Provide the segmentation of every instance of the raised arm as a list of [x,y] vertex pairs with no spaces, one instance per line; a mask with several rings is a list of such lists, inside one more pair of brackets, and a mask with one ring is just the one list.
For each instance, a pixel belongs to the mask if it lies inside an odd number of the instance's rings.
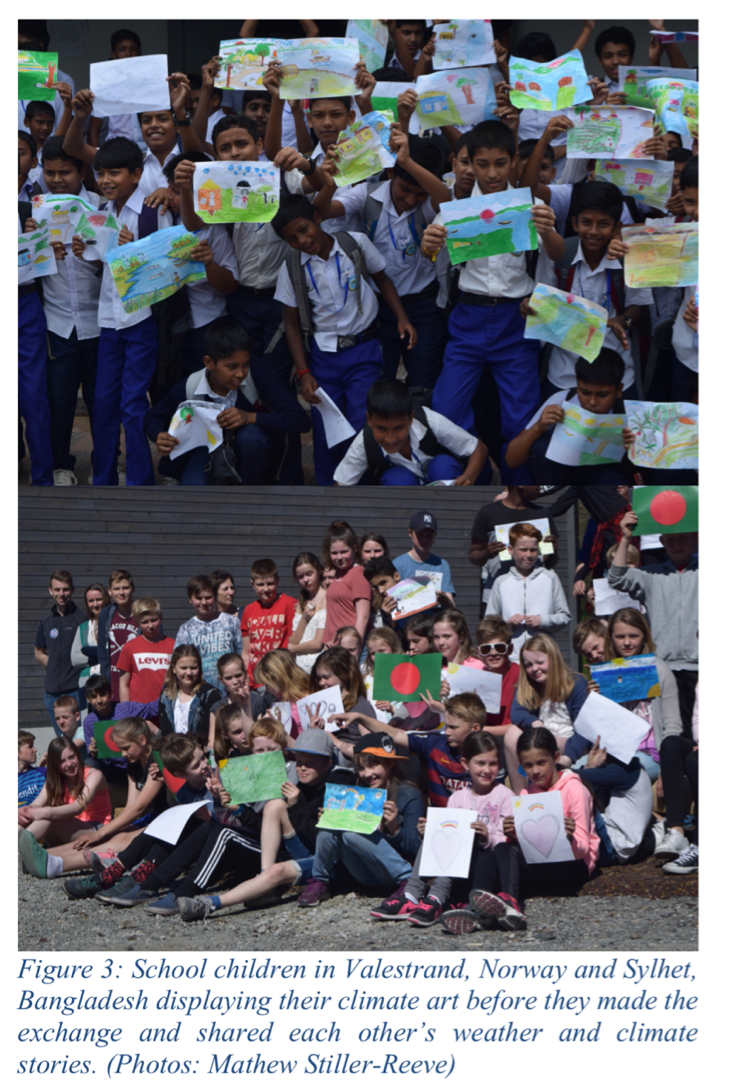
[[180,196],[180,213],[183,225],[189,231],[194,231],[205,229],[206,225],[194,209],[192,179],[196,168],[194,163],[188,160],[183,160],[176,168],[174,172],[174,183],[179,190]]
[[595,27],[595,20],[585,20],[580,35],[572,47],[573,50],[578,50],[582,53],[586,46],[592,32]]
[[206,141],[210,100],[214,91],[214,82],[220,68],[220,59],[217,54],[201,67],[202,79],[202,84],[193,120],[192,127],[196,136],[205,147]]
[[[671,67],[686,69],[690,67],[677,43],[673,42],[667,43],[660,43],[655,37],[651,35],[649,50],[650,63],[657,66],[660,62],[661,52],[666,51]],[[653,30],[665,31],[664,20],[659,20],[651,19],[649,22]],[[659,59],[652,59],[654,55]]]
[[390,148],[396,155],[397,164],[407,171],[415,180],[429,195],[436,214],[440,208],[440,204],[451,200],[452,194],[446,185],[432,173],[412,160],[410,156],[408,136],[397,123],[391,126]]
[[560,114],[560,116],[550,118],[544,132],[539,138],[534,148],[524,166],[521,178],[521,187],[530,187],[533,195],[551,206],[551,189],[538,180],[542,162],[552,141],[563,132],[574,126],[572,120]]
[[94,95],[90,90],[84,89],[77,92],[72,102],[74,115],[64,138],[63,145],[64,151],[73,158],[77,158],[92,166],[95,158],[97,148],[93,147],[86,143],[84,129],[85,119],[92,114]]

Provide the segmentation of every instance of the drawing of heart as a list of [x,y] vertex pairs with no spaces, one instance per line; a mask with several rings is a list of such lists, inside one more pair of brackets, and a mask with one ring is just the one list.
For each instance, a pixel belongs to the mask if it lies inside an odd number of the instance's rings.
[[458,855],[461,843],[461,837],[459,831],[448,831],[438,830],[433,834],[432,843],[432,851],[441,869],[445,872],[449,869],[452,863]]
[[523,823],[523,834],[528,843],[545,857],[549,856],[559,831],[557,822],[554,816],[547,814],[537,820],[528,820]]

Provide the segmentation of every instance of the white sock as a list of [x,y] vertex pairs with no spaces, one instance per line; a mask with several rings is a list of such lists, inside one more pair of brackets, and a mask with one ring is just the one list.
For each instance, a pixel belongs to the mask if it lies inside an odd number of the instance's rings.
[[48,855],[46,865],[46,872],[47,878],[51,878],[56,877],[62,874],[64,869],[64,861],[62,857]]
[[416,897],[405,891],[404,894],[407,900],[415,904],[419,904],[419,900]]
[[287,834],[283,834],[283,839],[286,840],[294,838],[292,837],[297,837],[297,834],[294,829],[291,833]]

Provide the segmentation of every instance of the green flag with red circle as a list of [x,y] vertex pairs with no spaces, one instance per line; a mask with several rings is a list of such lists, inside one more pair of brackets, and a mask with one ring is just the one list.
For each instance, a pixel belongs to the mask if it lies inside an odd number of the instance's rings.
[[634,533],[642,535],[654,534],[698,532],[698,486],[668,487],[650,487],[634,487],[632,494],[632,507],[639,519]]
[[161,756],[159,752],[153,751],[153,757],[163,776],[167,788],[175,799],[182,786],[186,784],[186,779],[176,775],[165,767]]
[[373,696],[375,700],[408,702],[421,701],[423,693],[429,691],[433,699],[440,699],[442,656],[439,654],[430,654],[416,655],[376,653],[374,664],[373,683]]
[[97,748],[97,758],[106,759],[122,758],[122,751],[113,739],[113,733],[117,723],[116,721],[98,721],[94,723],[94,737]]

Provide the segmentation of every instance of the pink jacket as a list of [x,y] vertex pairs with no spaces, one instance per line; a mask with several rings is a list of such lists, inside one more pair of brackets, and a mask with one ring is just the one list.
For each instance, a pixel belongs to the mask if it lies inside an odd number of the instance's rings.
[[[576,825],[571,843],[575,859],[585,861],[590,875],[593,871],[599,854],[600,840],[595,830],[593,815],[593,803],[590,793],[577,774],[567,769],[559,772],[558,780],[548,792],[559,790],[562,794],[562,803],[565,816],[573,817]],[[530,785],[521,791],[522,795],[545,792]]]
[[512,792],[502,784],[496,784],[489,794],[477,795],[472,792],[471,785],[450,795],[446,808],[472,809],[475,813],[475,817],[488,826],[488,842],[484,844],[485,848],[493,848],[496,844],[507,841],[503,829],[504,818],[512,814]]

